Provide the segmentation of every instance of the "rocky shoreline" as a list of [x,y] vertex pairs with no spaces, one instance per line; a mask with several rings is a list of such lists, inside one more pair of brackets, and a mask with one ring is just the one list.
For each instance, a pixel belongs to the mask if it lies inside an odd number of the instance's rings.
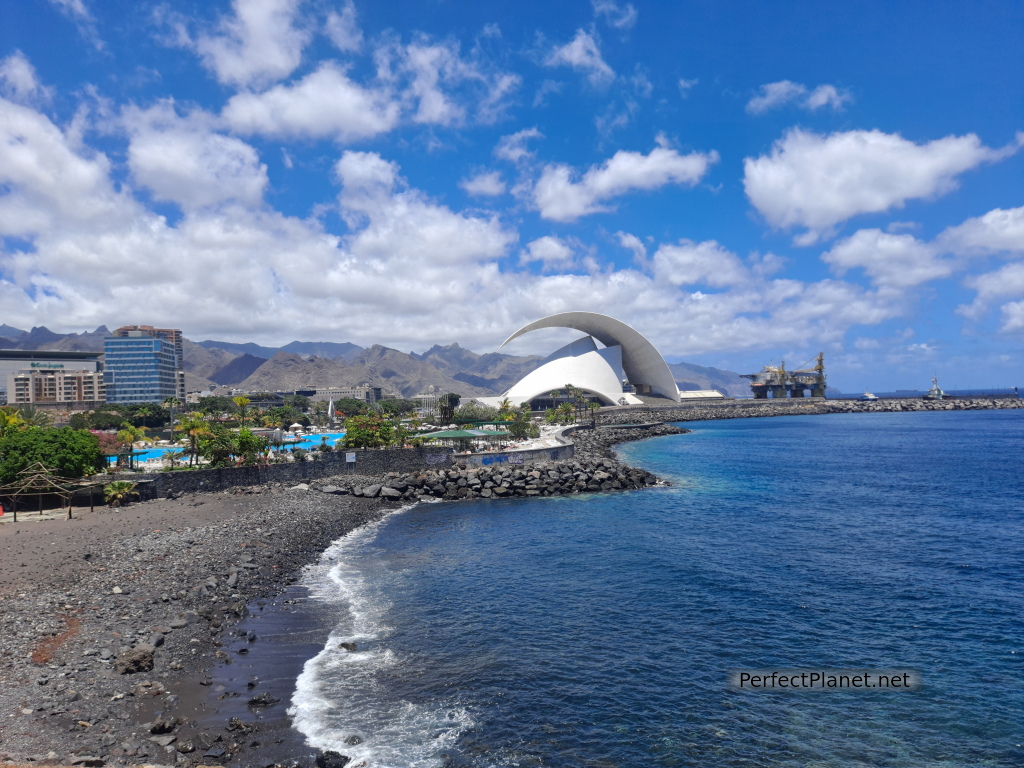
[[[346,476],[287,487],[270,485],[140,503],[120,509],[99,508],[72,521],[23,522],[0,526],[0,553],[5,566],[0,582],[0,765],[267,765],[261,754],[260,734],[286,726],[285,706],[255,685],[224,694],[247,697],[252,717],[214,724],[195,716],[195,702],[217,665],[232,662],[225,648],[234,641],[233,629],[254,602],[278,595],[335,539],[402,506],[421,499],[451,500],[542,496],[642,488],[659,482],[653,474],[612,459],[612,444],[687,431],[666,424],[648,428],[583,431],[576,435],[577,455],[570,461],[476,468],[463,466],[378,477]],[[340,768],[348,759],[328,753],[318,756],[317,764]]]
[[[614,444],[688,431],[662,422],[844,412],[1019,408],[1022,401],[925,401],[738,403],[632,409],[602,414],[603,427],[579,430],[572,436],[577,452],[572,460],[532,465],[459,466],[375,477],[342,476],[289,487],[275,484],[147,502],[120,509],[100,508],[77,519],[0,525],[0,751],[0,765],[217,765],[262,766],[274,764],[260,740],[287,730],[286,702],[277,701],[257,683],[222,695],[245,697],[251,717],[216,722],[197,716],[196,701],[212,694],[204,686],[217,666],[232,662],[227,647],[259,639],[234,638],[235,627],[254,603],[282,594],[334,539],[415,501],[525,497],[635,489],[659,482],[652,474],[615,460]],[[340,768],[348,761],[343,755],[327,753],[317,756],[316,765]],[[634,428],[615,425],[655,422]],[[305,768],[312,760],[288,763]]]

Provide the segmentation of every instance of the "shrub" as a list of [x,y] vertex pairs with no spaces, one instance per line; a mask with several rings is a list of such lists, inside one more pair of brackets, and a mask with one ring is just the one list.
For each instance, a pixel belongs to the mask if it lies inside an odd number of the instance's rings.
[[128,502],[132,496],[138,497],[137,484],[129,481],[114,481],[105,485],[104,492],[104,499],[111,507],[118,507]]
[[35,427],[11,433],[0,442],[0,482],[5,484],[13,481],[17,474],[33,463],[40,463],[58,475],[68,478],[80,478],[98,468],[101,462],[98,438],[88,432],[66,428],[52,429]]

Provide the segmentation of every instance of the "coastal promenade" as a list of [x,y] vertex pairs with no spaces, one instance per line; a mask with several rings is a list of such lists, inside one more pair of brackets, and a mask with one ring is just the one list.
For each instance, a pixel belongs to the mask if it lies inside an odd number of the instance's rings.
[[[527,466],[463,467],[320,479],[308,484],[274,483],[151,501],[116,509],[101,507],[72,519],[0,525],[0,709],[0,764],[131,765],[269,765],[279,760],[271,744],[288,735],[287,702],[269,700],[258,682],[251,688],[221,693],[253,702],[245,720],[216,722],[204,714],[212,672],[232,659],[227,650],[235,625],[257,601],[279,596],[334,539],[419,499],[493,499],[575,493],[618,492],[659,482],[650,472],[620,463],[614,456],[615,444],[686,431],[660,422],[840,413],[1021,408],[1020,400],[882,401],[873,402],[833,401],[740,402],[623,409],[600,414],[605,427],[574,433],[575,457],[565,461]],[[303,766],[312,766],[316,754],[290,754]],[[248,646],[258,655],[261,643],[254,637]]]

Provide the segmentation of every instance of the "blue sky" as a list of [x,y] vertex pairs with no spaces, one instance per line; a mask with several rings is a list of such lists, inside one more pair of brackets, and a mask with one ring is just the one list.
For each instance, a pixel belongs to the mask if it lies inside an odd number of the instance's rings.
[[[1021,385],[1024,326],[1024,6],[1017,2],[785,3],[723,2],[343,2],[339,0],[129,3],[112,0],[7,1],[0,32],[0,320],[16,327],[43,325],[63,332],[134,323],[181,327],[188,337],[282,343],[297,339],[378,343],[415,351],[455,341],[478,352],[493,351],[515,328],[551,312],[582,309],[615,315],[647,335],[670,358],[747,372],[784,359],[792,368],[824,350],[832,384],[846,391],[924,387],[935,373],[946,388]],[[539,335],[519,341],[513,352],[544,352],[554,340]]]

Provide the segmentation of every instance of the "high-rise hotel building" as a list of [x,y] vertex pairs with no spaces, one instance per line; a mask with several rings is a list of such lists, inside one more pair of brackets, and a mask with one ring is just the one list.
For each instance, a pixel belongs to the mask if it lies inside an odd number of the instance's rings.
[[168,397],[174,396],[184,401],[185,387],[181,330],[175,329],[163,329],[135,325],[118,328],[105,338],[105,360],[104,377],[107,403],[134,403],[161,402]]

